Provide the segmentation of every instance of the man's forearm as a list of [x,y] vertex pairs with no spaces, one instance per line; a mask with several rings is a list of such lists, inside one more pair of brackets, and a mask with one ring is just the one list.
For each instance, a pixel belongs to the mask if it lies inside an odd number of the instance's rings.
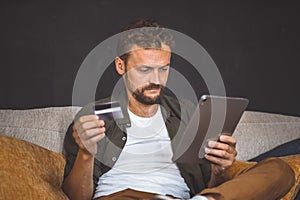
[[91,155],[89,155],[81,150],[79,150],[73,167],[70,173],[66,179],[64,180],[63,187],[64,192],[66,193],[71,200],[80,200],[91,199],[93,194],[93,175],[94,157]]

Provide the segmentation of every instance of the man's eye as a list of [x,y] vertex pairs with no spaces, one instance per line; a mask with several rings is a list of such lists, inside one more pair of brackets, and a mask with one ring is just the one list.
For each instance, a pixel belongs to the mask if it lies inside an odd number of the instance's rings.
[[144,72],[145,73],[150,71],[150,68],[141,68],[137,69],[141,72]]
[[159,71],[166,71],[170,68],[167,66],[159,69],[161,70]]

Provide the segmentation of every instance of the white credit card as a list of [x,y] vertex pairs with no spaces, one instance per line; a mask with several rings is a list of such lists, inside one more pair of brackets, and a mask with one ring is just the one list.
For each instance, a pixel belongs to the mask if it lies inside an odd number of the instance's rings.
[[99,103],[95,104],[94,109],[94,114],[99,116],[101,120],[111,120],[120,119],[124,117],[122,110],[118,101],[111,101],[113,102],[109,102]]

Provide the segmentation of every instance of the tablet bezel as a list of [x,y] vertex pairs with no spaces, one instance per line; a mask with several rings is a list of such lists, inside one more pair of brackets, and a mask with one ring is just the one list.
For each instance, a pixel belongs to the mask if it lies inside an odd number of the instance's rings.
[[207,162],[204,158],[205,153],[204,149],[207,145],[208,140],[213,140],[218,141],[220,134],[232,135],[249,102],[249,100],[245,98],[235,97],[227,97],[208,95],[203,95],[200,99],[195,111],[188,124],[178,144],[174,150],[172,159],[174,162],[191,163],[198,163]]

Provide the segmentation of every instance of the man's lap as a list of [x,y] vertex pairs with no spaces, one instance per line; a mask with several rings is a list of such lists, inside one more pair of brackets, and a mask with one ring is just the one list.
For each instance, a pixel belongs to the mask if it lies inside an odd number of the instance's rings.
[[[291,181],[293,176],[291,170],[287,164],[281,160],[275,158],[271,158],[263,161],[255,165],[255,164],[252,165],[240,170],[232,180],[230,180],[223,184],[214,188],[206,189],[200,193],[203,195],[212,194],[217,194],[220,198],[217,199],[253,199],[253,197],[258,197],[254,199],[262,199],[262,197],[270,197],[270,199],[274,199],[282,196],[289,190],[289,186],[293,184]],[[106,196],[98,198],[97,200],[126,200],[149,199],[156,199],[157,194],[133,190],[131,189],[127,189],[122,191]],[[273,182],[277,182],[281,184],[276,184],[275,190],[272,184]],[[277,195],[272,192],[269,191],[276,191]],[[269,195],[273,193],[274,197]],[[262,187],[265,190],[261,190]]]

